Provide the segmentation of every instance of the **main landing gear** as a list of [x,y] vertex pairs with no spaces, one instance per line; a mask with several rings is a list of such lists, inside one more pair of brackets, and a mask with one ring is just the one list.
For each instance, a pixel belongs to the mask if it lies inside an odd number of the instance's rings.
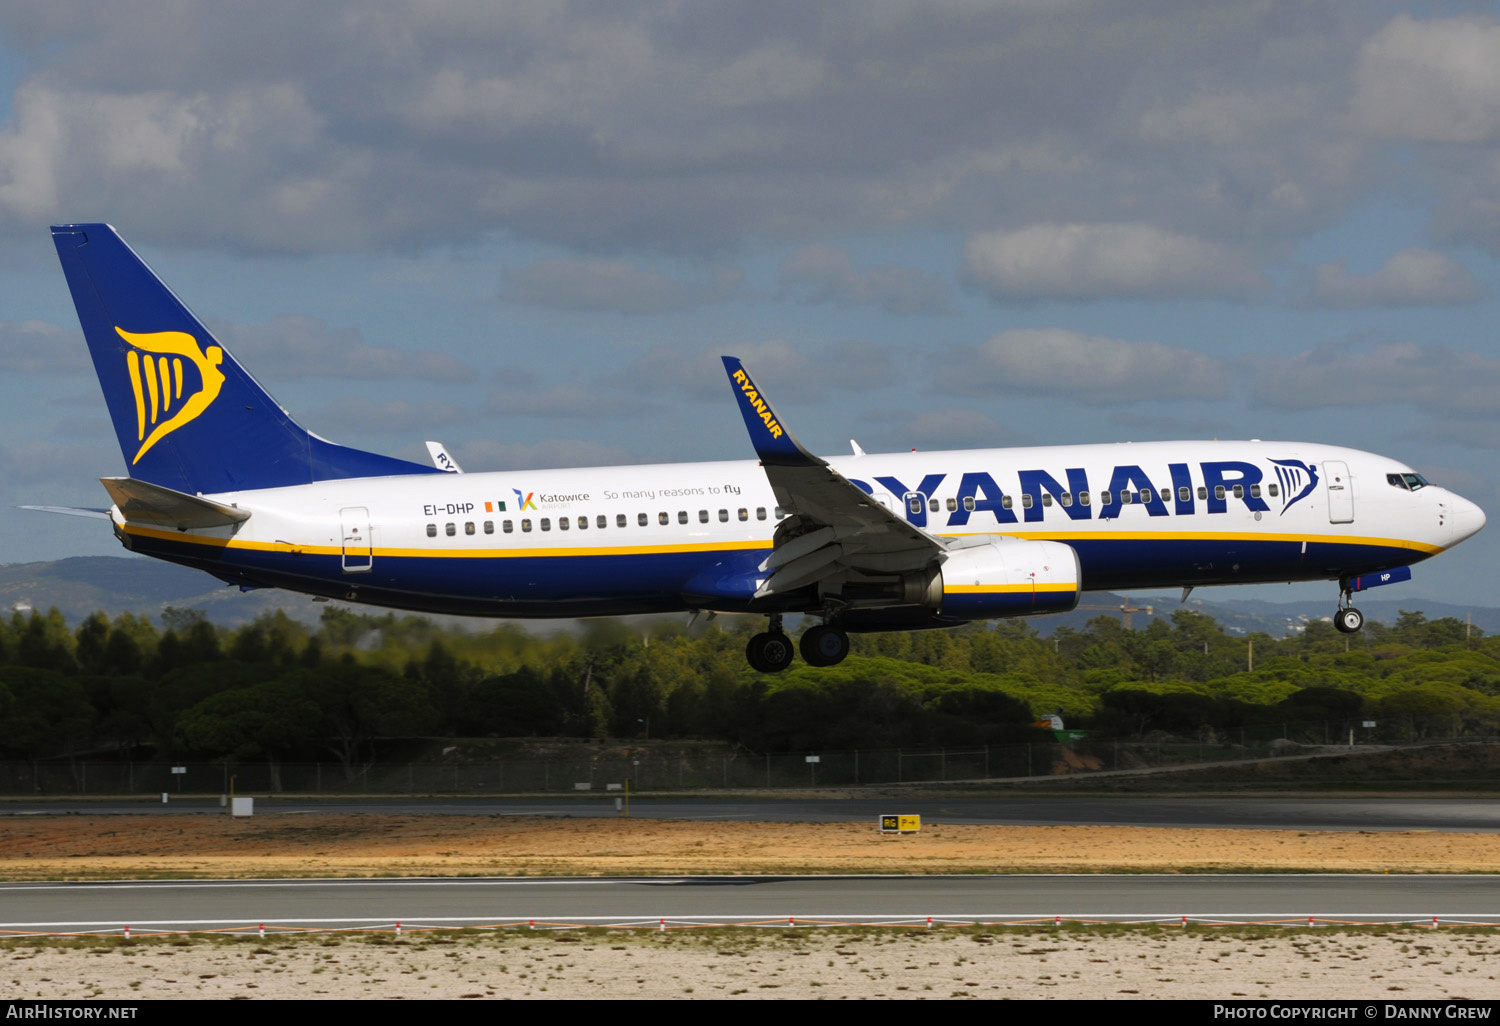
[[1352,594],[1346,582],[1341,582],[1341,587],[1339,607],[1333,619],[1334,626],[1340,633],[1351,634],[1356,633],[1361,630],[1364,622],[1364,616],[1359,610],[1348,604]]
[[[770,617],[769,630],[752,636],[746,648],[746,658],[752,668],[763,673],[782,672],[792,663],[794,646],[782,627],[782,616],[774,613]],[[838,626],[826,623],[808,629],[802,636],[798,646],[805,661],[811,666],[824,667],[835,665],[847,656],[850,646],[848,635]]]

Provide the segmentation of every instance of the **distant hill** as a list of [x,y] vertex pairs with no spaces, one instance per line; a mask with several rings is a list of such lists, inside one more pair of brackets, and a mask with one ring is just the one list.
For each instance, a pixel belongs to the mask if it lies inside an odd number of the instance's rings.
[[[165,606],[202,610],[213,622],[232,628],[278,608],[299,621],[316,624],[325,605],[305,596],[272,588],[243,593],[235,586],[223,585],[207,574],[148,557],[71,557],[58,561],[0,565],[0,609],[47,609],[55,605],[72,624],[100,609],[112,616],[127,611],[157,617]],[[1174,600],[1129,598],[1130,606],[1153,606],[1153,613],[1132,612],[1131,627],[1142,630],[1154,617],[1169,620],[1173,611],[1184,607],[1214,617],[1229,633],[1263,632],[1277,638],[1296,632],[1309,620],[1329,618],[1333,610],[1332,588],[1328,600],[1281,603],[1227,598],[1216,602],[1195,595],[1182,607]],[[1500,633],[1500,609],[1411,599],[1373,600],[1361,598],[1358,604],[1369,620],[1392,623],[1401,610],[1421,611],[1430,619],[1472,617],[1473,624],[1488,634]],[[1128,597],[1110,593],[1089,593],[1082,600],[1086,607],[1070,613],[1035,618],[1029,622],[1045,636],[1061,625],[1081,629],[1096,616],[1118,616]],[[431,617],[441,623],[482,627],[495,621],[458,617]],[[572,621],[525,621],[531,630],[548,632],[567,626]],[[1224,587],[1209,594],[1233,594],[1233,589]],[[380,611],[368,606],[347,606],[366,611]]]

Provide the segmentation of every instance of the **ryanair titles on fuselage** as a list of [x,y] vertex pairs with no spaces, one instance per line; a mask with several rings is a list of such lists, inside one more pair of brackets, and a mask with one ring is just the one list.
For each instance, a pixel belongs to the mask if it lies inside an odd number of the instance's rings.
[[[960,473],[955,486],[952,474],[936,473],[905,481],[889,475],[876,475],[873,480],[899,500],[917,493],[928,499],[952,496],[957,507],[948,518],[947,526],[965,527],[976,514],[988,513],[1000,524],[1042,522],[1050,505],[1072,520],[1117,518],[1125,505],[1140,504],[1151,517],[1191,515],[1201,508],[1209,514],[1228,513],[1230,502],[1238,502],[1254,513],[1271,513],[1273,498],[1283,512],[1311,493],[1311,485],[1293,494],[1273,481],[1263,489],[1266,473],[1256,463],[1240,460],[1199,461],[1196,476],[1188,463],[1168,463],[1166,475],[1152,476],[1139,464],[1117,465],[1110,472],[1108,484],[1094,494],[1085,467],[1065,468],[1061,478],[1046,470],[1018,470],[1019,495],[1030,499],[1016,504],[988,471]],[[926,503],[903,503],[908,520],[921,527],[927,521]],[[1279,460],[1274,463],[1302,467],[1315,484],[1317,472],[1301,461]],[[850,481],[870,495],[876,490],[869,482],[850,477]]]

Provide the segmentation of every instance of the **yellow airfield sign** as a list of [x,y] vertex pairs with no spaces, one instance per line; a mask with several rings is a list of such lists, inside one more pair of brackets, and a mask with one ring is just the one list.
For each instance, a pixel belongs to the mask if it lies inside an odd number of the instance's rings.
[[919,832],[921,824],[919,815],[882,815],[879,820],[881,833],[912,833]]

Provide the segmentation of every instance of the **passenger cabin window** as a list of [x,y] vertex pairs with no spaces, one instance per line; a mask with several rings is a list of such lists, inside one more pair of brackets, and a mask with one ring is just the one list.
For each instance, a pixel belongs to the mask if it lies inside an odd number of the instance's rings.
[[513,521],[507,519],[502,522],[502,532],[508,534],[513,532]]
[[1251,497],[1258,498],[1261,496],[1261,486],[1258,484],[1252,484],[1250,490]]
[[670,525],[670,514],[664,510],[658,513],[658,521],[660,525],[665,526]]
[[974,496],[966,496],[963,500],[963,506],[966,511],[973,512],[976,507],[976,501]]
[[579,530],[584,530],[588,528],[589,524],[587,516],[578,516],[576,525]]
[[486,535],[492,535],[494,532],[494,522],[489,520],[488,520],[483,523],[483,530]]
[[1268,486],[1268,494],[1272,497],[1277,497],[1279,493],[1279,487],[1277,483],[1270,483]]
[[708,523],[710,519],[709,511],[705,509],[701,509],[699,512],[699,523]]
[[1235,484],[1233,487],[1233,494],[1235,498],[1240,499],[1244,498],[1244,487],[1240,484]]
[[1113,500],[1113,493],[1108,489],[1100,491],[1099,496],[1101,505],[1106,506],[1111,505]]
[[437,525],[434,523],[430,523],[426,525],[426,533],[428,537],[437,537]]
[[[565,516],[559,518],[558,525],[559,530],[564,531],[569,530],[570,526],[569,518]],[[545,526],[546,521],[544,519],[543,523],[544,525],[543,530],[547,529]]]
[[[1180,486],[1178,489],[1178,500],[1185,503],[1191,501],[1191,489],[1187,486]],[[1274,489],[1274,485],[1271,487]]]
[[1090,493],[1086,491],[1078,493],[1078,501],[1080,505],[1086,507],[1090,505],[1091,499]]
[[689,517],[687,511],[681,509],[678,513],[678,524],[687,524],[689,521]]
[[[1206,500],[1208,496],[1208,492],[1206,486],[1199,486],[1197,490],[1197,496],[1199,500]],[[1218,491],[1222,492],[1222,487],[1220,487]],[[1222,498],[1222,494],[1218,497]]]
[[464,529],[466,535],[474,535],[476,530],[475,522],[465,522]]
[[616,514],[616,528],[625,528],[627,525],[627,518],[625,514]]
[[1071,507],[1073,503],[1073,497],[1071,493],[1065,492],[1059,496],[1059,503],[1064,507]]
[[747,508],[739,508],[737,511],[737,516],[739,521],[747,521],[749,517],[749,513]]
[[1120,503],[1123,505],[1133,503],[1135,496],[1131,491],[1125,490],[1120,495]]
[[954,498],[948,498],[945,504],[947,512],[956,512],[957,508],[957,500]]
[[524,533],[530,533],[532,530],[532,521],[529,519],[521,519],[521,531]]
[[756,519],[763,521],[767,518],[767,510],[763,507],[758,507],[756,510]]
[[940,511],[940,503],[938,499],[934,498],[929,501],[929,511],[935,513]]
[[445,525],[445,534],[448,536],[456,536],[456,523],[450,522]]
[[1043,493],[1041,497],[1043,507],[1051,507],[1053,504],[1053,496],[1049,493]]
[[1226,491],[1224,485],[1216,485],[1214,491],[1214,497],[1218,500],[1223,500],[1226,496]]
[[1032,494],[1028,493],[1023,493],[1022,498],[1022,505],[1024,509],[1028,509],[1033,508],[1034,502]]
[[638,526],[647,526],[649,522],[648,514],[646,513],[642,512],[638,514]]
[[551,528],[550,518],[539,518],[539,527],[542,532],[548,532]]
[[719,511],[718,518],[720,522],[729,522],[729,511],[726,509],[720,509]]
[[1148,487],[1140,491],[1140,501],[1143,503],[1149,504],[1154,501],[1154,491]]
[[1013,508],[1013,498],[1009,495],[1002,495],[1002,508],[1009,510]]
[[785,511],[781,507],[777,506],[774,509],[774,513],[775,519],[780,520],[786,517]]
[[919,514],[922,512],[922,502],[920,498],[914,495],[909,501],[909,508],[912,513]]
[[[596,518],[596,529],[605,529],[608,525],[608,518],[604,515],[598,515]],[[619,517],[620,522],[619,526],[624,526],[624,520],[623,515]]]

